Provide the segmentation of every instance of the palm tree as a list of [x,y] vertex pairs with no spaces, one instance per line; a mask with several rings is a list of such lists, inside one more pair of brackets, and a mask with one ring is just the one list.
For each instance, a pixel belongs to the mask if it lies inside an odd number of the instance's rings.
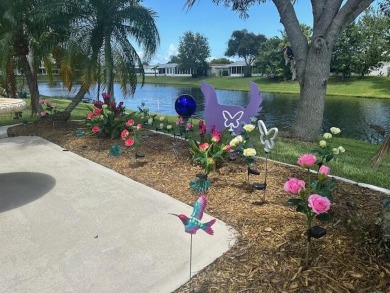
[[158,31],[155,23],[156,13],[153,11],[140,5],[141,0],[86,0],[79,6],[80,14],[73,26],[74,33],[70,41],[80,44],[84,57],[84,61],[81,79],[81,86],[78,92],[69,105],[64,111],[69,114],[81,101],[89,89],[97,80],[97,73],[100,72],[99,66],[102,58],[105,75],[105,82],[108,93],[113,97],[114,93],[113,87],[115,78],[120,81],[122,90],[125,95],[134,94],[137,84],[137,67],[142,79],[142,85],[144,82],[144,76],[143,61],[130,41],[134,41],[137,46],[141,47],[144,54],[144,60],[149,60],[156,51],[158,45],[160,40]]
[[32,113],[40,112],[43,109],[39,103],[39,95],[37,79],[37,70],[41,60],[45,60],[49,53],[61,40],[65,39],[68,31],[70,18],[65,16],[68,11],[74,11],[74,8],[69,10],[73,1],[66,1],[66,5],[58,0],[2,0],[0,4],[0,43],[0,48],[3,57],[0,63],[0,67],[2,71],[7,73],[9,81],[12,81],[13,69],[13,61],[15,57],[19,62],[22,72],[26,79],[29,89],[31,97]]

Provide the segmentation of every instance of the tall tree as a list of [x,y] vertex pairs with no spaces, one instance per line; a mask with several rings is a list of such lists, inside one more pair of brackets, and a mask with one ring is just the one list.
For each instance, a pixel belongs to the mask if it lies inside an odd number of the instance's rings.
[[[297,77],[300,87],[300,100],[296,117],[292,130],[292,135],[297,138],[304,140],[315,140],[317,137],[322,124],[327,84],[330,72],[330,64],[333,47],[342,31],[358,17],[374,0],[310,0],[311,4],[313,17],[313,33],[309,42],[300,28],[300,24],[294,8],[295,1],[289,0],[272,0],[279,13],[281,23],[283,24],[293,51],[297,70]],[[211,0],[217,4],[222,3],[241,13],[242,16],[248,16],[247,11],[249,6],[263,3],[267,0]],[[187,7],[190,7],[200,0],[186,0]]]
[[208,63],[206,59],[210,56],[210,49],[207,38],[199,33],[194,33],[190,31],[186,31],[180,39],[178,51],[179,67],[182,70],[187,70],[192,72],[194,77],[197,76],[203,76],[207,75]]
[[266,37],[261,34],[257,35],[253,33],[249,32],[245,29],[244,30],[238,31],[238,30],[233,32],[229,41],[228,42],[228,47],[225,53],[226,56],[230,57],[237,56],[244,59],[246,66],[245,73],[244,71],[244,76],[249,77],[251,76],[251,69],[255,59],[258,53],[260,45],[266,41]]
[[[155,12],[141,5],[139,0],[83,0],[79,6],[79,16],[74,24],[74,29],[75,35],[71,38],[82,46],[83,55],[86,56],[82,74],[82,84],[78,92],[72,101],[64,111],[69,114],[81,101],[91,86],[96,81],[97,73],[102,59],[104,64],[105,80],[107,84],[108,93],[113,97],[114,96],[113,87],[115,77],[120,80],[122,92],[126,95],[135,93],[137,83],[137,73],[141,73],[142,85],[144,82],[144,77],[143,60],[148,62],[154,53],[155,53],[160,40],[155,20],[157,16]],[[138,55],[136,48],[133,43],[139,46],[144,53],[144,60]]]

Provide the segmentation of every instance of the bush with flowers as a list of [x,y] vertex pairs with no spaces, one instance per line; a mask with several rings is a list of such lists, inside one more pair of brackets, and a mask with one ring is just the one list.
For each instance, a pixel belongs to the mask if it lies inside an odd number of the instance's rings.
[[43,105],[41,106],[46,108],[43,109],[40,114],[41,118],[45,118],[49,117],[58,112],[57,109],[57,107],[53,105],[51,100],[47,99],[39,99],[39,104]]
[[290,178],[284,185],[284,191],[297,196],[288,200],[289,204],[296,206],[296,211],[305,214],[307,227],[308,231],[312,226],[312,222],[314,218],[321,220],[325,220],[329,219],[329,214],[327,213],[330,209],[332,197],[332,191],[336,186],[336,182],[329,180],[328,176],[330,173],[330,168],[324,164],[320,166],[316,179],[310,169],[316,165],[317,159],[315,155],[311,154],[304,154],[298,159],[297,164],[308,170],[307,182],[297,178]]
[[121,136],[122,141],[123,140],[126,147],[133,147],[136,149],[139,143],[141,138],[140,133],[139,133],[142,128],[142,124],[140,123],[139,122],[136,126],[134,119],[128,119],[125,123],[124,128],[121,132],[120,136]]
[[204,174],[208,175],[212,171],[220,167],[225,158],[227,153],[230,149],[230,146],[223,143],[222,138],[222,134],[213,126],[208,134],[207,130],[206,125],[203,120],[199,121],[198,129],[200,138],[200,142],[193,139],[189,139],[189,144],[193,162],[201,165],[204,170]]
[[329,132],[322,134],[321,138],[318,144],[319,145],[319,149],[314,150],[313,152],[317,154],[319,158],[317,162],[318,166],[320,167],[322,163],[327,163],[333,159],[335,159],[337,154],[344,153],[345,151],[344,147],[340,146],[336,147],[332,145],[333,140],[334,136],[338,135],[341,131],[339,128],[335,127],[331,127]]
[[119,137],[121,133],[124,128],[124,124],[130,117],[130,115],[125,114],[125,109],[122,102],[116,104],[107,93],[102,93],[103,101],[94,101],[93,104],[94,108],[87,115],[87,117],[84,121],[87,127],[91,129],[92,133],[98,136],[105,137],[113,139]]

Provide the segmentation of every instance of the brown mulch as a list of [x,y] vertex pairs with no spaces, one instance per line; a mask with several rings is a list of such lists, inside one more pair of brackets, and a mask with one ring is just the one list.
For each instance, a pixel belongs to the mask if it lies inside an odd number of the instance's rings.
[[[334,194],[334,200],[331,211],[334,220],[328,224],[316,223],[326,228],[327,236],[312,240],[310,266],[305,266],[305,257],[306,241],[304,216],[295,212],[294,208],[287,205],[288,194],[283,190],[283,184],[290,177],[303,175],[299,168],[290,167],[269,161],[266,196],[266,202],[262,203],[263,193],[252,189],[250,183],[263,181],[265,164],[264,160],[257,160],[257,169],[263,172],[258,176],[252,176],[248,183],[245,164],[236,161],[227,163],[217,172],[211,173],[212,186],[208,193],[208,204],[206,212],[232,226],[238,233],[238,240],[230,250],[212,264],[192,278],[192,292],[390,292],[390,253],[381,239],[380,227],[376,222],[381,216],[382,207],[381,203],[385,195],[365,188],[339,181]],[[83,128],[82,124],[71,122],[54,126],[48,122],[43,122],[13,127],[8,130],[10,136],[31,135],[38,135],[71,151],[191,205],[196,201],[197,197],[189,188],[189,181],[202,170],[191,163],[187,142],[164,135],[144,130],[144,134],[149,136],[143,139],[139,151],[145,154],[144,158],[135,160],[134,150],[125,149],[123,155],[116,157],[108,157],[108,151],[115,142],[123,146],[123,141],[96,138],[88,136],[76,137],[73,131]],[[186,284],[176,292],[188,292],[188,284]]]

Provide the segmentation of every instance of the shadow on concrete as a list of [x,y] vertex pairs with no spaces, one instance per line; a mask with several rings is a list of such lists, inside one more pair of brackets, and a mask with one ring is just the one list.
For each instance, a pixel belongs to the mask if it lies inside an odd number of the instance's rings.
[[13,172],[9,173],[0,173],[0,213],[3,212],[14,209],[34,201],[44,195],[54,187],[56,183],[55,178],[46,174],[34,172]]

